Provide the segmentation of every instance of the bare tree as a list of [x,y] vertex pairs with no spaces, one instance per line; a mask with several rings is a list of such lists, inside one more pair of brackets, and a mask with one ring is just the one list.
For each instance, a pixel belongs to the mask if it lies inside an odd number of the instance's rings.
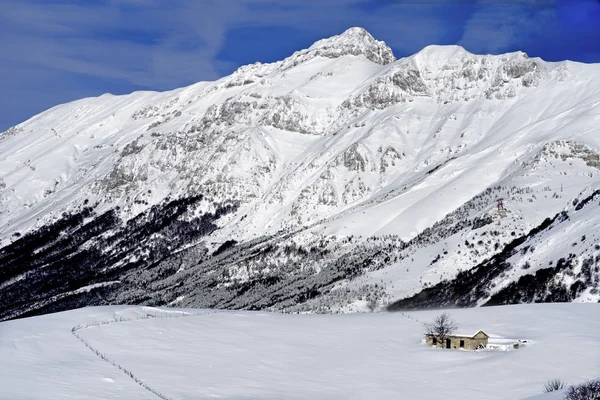
[[600,399],[600,379],[598,379],[579,384],[580,385],[571,386],[567,389],[565,399],[568,400],[596,400]]
[[547,393],[564,389],[567,387],[567,384],[563,381],[559,379],[554,379],[549,381],[544,384],[544,392]]
[[431,323],[425,323],[424,326],[426,334],[431,335],[435,338],[436,342],[443,345],[450,336],[455,333],[458,328],[458,324],[452,319],[449,313],[445,312],[440,315]]
[[378,304],[378,299],[374,296],[367,298],[367,308],[368,308],[370,312],[372,312],[377,308]]

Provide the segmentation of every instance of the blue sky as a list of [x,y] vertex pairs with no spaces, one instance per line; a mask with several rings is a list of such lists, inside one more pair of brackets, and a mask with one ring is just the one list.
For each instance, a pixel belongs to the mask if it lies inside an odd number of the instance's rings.
[[0,132],[52,106],[79,98],[107,93],[121,94],[143,89],[162,90],[184,86],[202,80],[212,80],[230,73],[241,65],[257,61],[268,62],[279,60],[319,39],[337,34],[352,26],[362,26],[376,38],[389,44],[397,57],[407,56],[430,44],[458,44],[475,53],[497,53],[520,50],[550,61],[568,59],[585,62],[600,62],[600,0],[233,0],[0,0]]

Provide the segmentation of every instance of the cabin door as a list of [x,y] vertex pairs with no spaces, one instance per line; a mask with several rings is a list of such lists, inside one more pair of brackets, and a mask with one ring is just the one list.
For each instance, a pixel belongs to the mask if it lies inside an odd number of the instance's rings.
[[450,339],[446,339],[446,348],[449,349],[451,348],[451,341]]

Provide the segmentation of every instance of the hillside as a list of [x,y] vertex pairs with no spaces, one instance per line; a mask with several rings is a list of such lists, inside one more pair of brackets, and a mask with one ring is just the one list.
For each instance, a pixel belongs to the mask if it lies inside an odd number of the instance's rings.
[[[526,302],[546,302],[593,301],[598,295],[600,284],[599,268],[600,258],[600,244],[597,235],[600,188],[583,194],[582,199],[576,198],[570,206],[553,217],[546,220],[527,234],[513,240],[498,253],[471,269],[462,271],[451,281],[443,281],[427,289],[412,297],[400,300],[389,306],[390,311],[408,307],[417,309],[456,306],[467,307],[481,305],[485,306]],[[565,242],[566,237],[574,238],[572,242]]]
[[[457,276],[512,252],[516,240],[536,240],[538,244],[510,255],[512,272],[494,280],[497,289],[479,289],[480,296],[460,304],[484,304],[492,295],[498,304],[551,300],[598,302],[598,228],[592,200],[571,224],[546,235],[543,224],[597,188],[600,181],[600,82],[600,65],[569,62],[549,63],[521,52],[499,55],[474,55],[457,46],[429,46],[412,56],[396,60],[389,47],[360,28],[353,28],[340,35],[321,40],[277,63],[248,65],[219,80],[162,93],[138,92],[123,96],[104,95],[54,107],[0,134],[0,320],[90,305],[121,304],[296,311],[344,312],[384,306],[440,284],[450,285]],[[535,295],[516,295],[539,270],[549,275],[533,283]],[[541,284],[567,288],[564,296],[540,296]],[[569,268],[547,269],[547,265],[569,259]],[[506,213],[496,213],[496,198],[504,198]],[[545,240],[565,244],[543,251]]]

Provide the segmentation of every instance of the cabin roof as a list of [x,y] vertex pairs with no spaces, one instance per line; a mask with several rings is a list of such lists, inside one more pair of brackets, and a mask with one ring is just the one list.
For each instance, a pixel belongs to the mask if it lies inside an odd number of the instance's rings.
[[[489,334],[488,336],[484,331],[480,330],[479,330],[475,332],[460,332],[449,335],[447,336],[450,337],[457,337],[472,338],[476,336],[477,334],[482,333],[484,336],[489,338]],[[431,334],[430,334],[426,334],[426,336],[436,336]]]
[[467,337],[471,338],[481,333],[487,337],[490,337],[486,333],[481,330],[479,330],[475,332],[458,332],[449,336],[463,337]]
[[481,333],[487,337],[490,337],[486,333],[481,330],[479,330],[475,332],[458,332],[454,334],[453,334],[449,336],[460,337],[465,337],[472,338]]

